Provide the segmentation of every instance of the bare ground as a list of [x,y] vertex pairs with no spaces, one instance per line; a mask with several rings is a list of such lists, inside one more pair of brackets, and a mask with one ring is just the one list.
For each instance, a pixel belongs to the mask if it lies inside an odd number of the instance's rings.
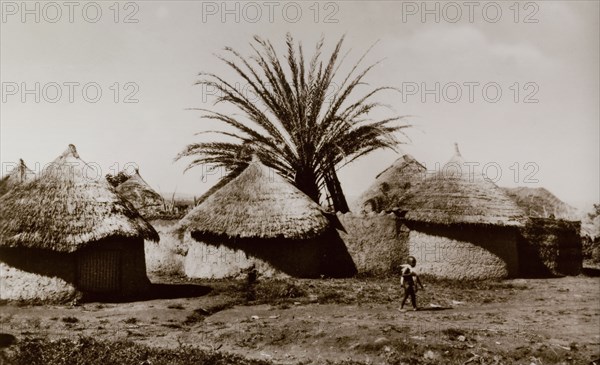
[[[398,312],[400,296],[397,279],[375,279],[259,281],[255,289],[257,300],[247,302],[245,283],[232,281],[191,281],[212,288],[209,294],[193,298],[159,299],[127,303],[86,303],[74,306],[68,305],[23,306],[13,303],[0,305],[0,332],[14,334],[18,339],[37,337],[53,339],[84,336],[110,341],[126,339],[152,347],[173,348],[188,344],[204,349],[238,354],[251,359],[260,359],[279,364],[323,364],[330,363],[365,364],[435,363],[510,364],[570,364],[589,363],[600,357],[600,279],[581,276],[553,279],[510,280],[496,283],[455,283],[435,281],[418,293],[421,311]],[[177,278],[152,278],[162,282],[177,283]]]

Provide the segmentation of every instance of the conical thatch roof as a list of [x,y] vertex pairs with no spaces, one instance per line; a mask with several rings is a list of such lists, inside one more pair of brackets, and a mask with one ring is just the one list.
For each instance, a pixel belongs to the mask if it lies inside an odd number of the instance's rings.
[[184,217],[178,225],[178,230],[188,229],[195,233],[242,238],[279,238],[301,239],[314,237],[324,232],[329,226],[329,222],[323,213],[321,207],[277,173],[263,165],[258,159],[254,158],[247,168],[227,184],[216,191]]
[[125,181],[116,187],[118,194],[129,201],[138,210],[140,214],[146,218],[149,218],[160,214],[164,209],[164,201],[161,195],[151,188],[150,186],[141,176],[138,169],[136,169],[134,174],[132,175]]
[[573,207],[562,201],[548,190],[542,187],[538,188],[522,187],[516,187],[514,188],[502,188],[516,203],[520,208],[524,210],[527,216],[536,217],[549,218],[552,214],[556,219],[577,220],[581,218],[576,208]]
[[202,203],[209,197],[221,188],[226,185],[232,180],[241,174],[246,168],[245,166],[243,167],[239,167],[231,171],[226,175],[221,178],[218,182],[197,199],[196,206]]
[[597,216],[592,219],[589,216],[582,220],[581,229],[581,235],[586,236],[586,235],[594,239],[600,237],[600,216]]
[[23,160],[20,158],[18,166],[0,180],[0,196],[4,195],[7,192],[14,187],[18,185],[35,179],[35,173],[27,167]]
[[401,209],[406,211],[405,217],[409,220],[442,224],[459,224],[463,223],[501,225],[508,226],[521,226],[524,213],[504,191],[489,180],[485,179],[479,170],[469,174],[469,166],[463,158],[456,145],[456,153],[440,171],[427,177],[419,182],[406,193],[400,204]]
[[130,203],[118,196],[114,190],[104,178],[94,179],[94,169],[81,160],[73,144],[62,154],[34,181],[17,186],[0,198],[0,246],[39,248],[65,252],[73,252],[92,242],[109,237],[138,237],[158,241],[158,235],[151,225],[143,219]]
[[381,211],[390,211],[398,208],[398,203],[402,198],[408,189],[417,181],[423,178],[426,168],[409,154],[406,154],[399,158],[389,167],[376,176],[375,181],[353,204],[354,210],[358,212]]

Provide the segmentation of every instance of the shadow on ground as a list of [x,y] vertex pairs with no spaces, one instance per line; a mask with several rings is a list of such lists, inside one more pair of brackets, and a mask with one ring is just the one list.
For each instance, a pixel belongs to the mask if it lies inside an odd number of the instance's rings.
[[424,307],[418,309],[419,312],[424,311],[441,311],[446,310],[453,309],[453,307]]
[[214,289],[208,286],[189,284],[150,284],[147,290],[143,294],[135,296],[129,296],[125,297],[113,294],[97,293],[86,293],[82,299],[83,302],[98,302],[117,303],[143,301],[159,299],[193,298],[206,295]]
[[590,277],[600,277],[600,269],[596,268],[588,267],[583,267],[582,269],[582,273],[587,276]]

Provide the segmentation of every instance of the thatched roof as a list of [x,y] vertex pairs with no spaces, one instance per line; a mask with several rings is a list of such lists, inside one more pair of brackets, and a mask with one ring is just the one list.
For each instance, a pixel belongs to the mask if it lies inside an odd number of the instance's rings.
[[549,218],[552,214],[556,219],[577,220],[581,218],[576,208],[573,207],[562,201],[548,190],[542,187],[538,188],[522,187],[517,187],[513,188],[502,188],[528,216],[533,217]]
[[231,171],[226,175],[222,177],[219,181],[208,190],[195,201],[196,205],[198,205],[202,203],[209,197],[221,188],[226,185],[232,180],[241,174],[246,168],[246,166],[242,166],[235,169]]
[[146,218],[150,218],[161,214],[164,209],[164,202],[163,197],[154,190],[150,186],[141,176],[138,169],[136,169],[134,174],[130,176],[127,180],[117,186],[116,189],[117,193],[122,197],[128,200],[137,209],[140,214]]
[[390,211],[398,208],[398,203],[402,198],[408,189],[417,181],[423,179],[426,168],[409,154],[406,154],[399,158],[389,167],[376,176],[374,183],[357,199],[353,205],[353,210],[361,213],[385,211]]
[[588,236],[594,239],[600,237],[600,216],[597,216],[592,219],[589,216],[582,220],[581,227],[581,236]]
[[416,221],[449,225],[465,223],[476,224],[486,224],[508,226],[521,226],[524,218],[524,213],[503,190],[490,181],[484,178],[479,170],[469,174],[469,168],[456,146],[456,153],[444,166],[439,172],[430,175],[418,182],[407,192],[399,203],[401,209],[406,211],[405,218]]
[[273,170],[262,164],[258,159],[254,158],[247,168],[227,184],[216,191],[184,217],[178,225],[177,230],[189,230],[194,233],[222,236],[233,238],[279,238],[301,239],[315,237],[328,229],[329,223],[320,206],[311,200],[303,193]]
[[39,248],[65,252],[73,252],[92,242],[111,237],[143,238],[158,241],[158,235],[152,226],[143,219],[130,203],[120,197],[104,178],[94,179],[94,169],[81,160],[73,144],[62,154],[34,181],[17,186],[0,198],[0,246]]
[[3,177],[0,181],[0,196],[4,195],[7,192],[14,187],[21,184],[35,179],[35,173],[27,167],[23,160],[21,158],[17,167],[13,169],[10,173]]

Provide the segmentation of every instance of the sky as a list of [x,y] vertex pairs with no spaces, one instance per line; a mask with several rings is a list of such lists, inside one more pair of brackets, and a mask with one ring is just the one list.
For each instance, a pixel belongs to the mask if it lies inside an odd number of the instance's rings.
[[326,53],[345,34],[344,51],[349,52],[339,73],[342,77],[371,45],[363,65],[382,61],[370,74],[354,98],[377,86],[393,86],[399,90],[383,94],[377,99],[390,107],[372,116],[403,115],[410,126],[398,151],[376,151],[339,170],[343,188],[350,200],[366,189],[378,174],[404,153],[409,153],[433,171],[451,158],[457,142],[466,161],[476,163],[500,186],[545,187],[566,202],[584,210],[600,200],[599,1],[482,2],[473,7],[470,2],[402,1],[243,2],[181,1],[87,2],[57,3],[1,1],[0,74],[2,97],[0,116],[0,159],[4,176],[20,158],[37,171],[73,143],[84,160],[97,166],[102,175],[137,166],[145,180],[160,193],[175,192],[199,196],[218,180],[221,172],[198,167],[183,173],[189,160],[173,161],[186,144],[217,137],[195,133],[220,128],[216,123],[200,119],[201,113],[189,108],[210,108],[230,114],[236,111],[224,105],[213,106],[215,92],[195,85],[199,72],[215,72],[244,89],[246,85],[216,57],[227,45],[249,56],[254,34],[270,40],[283,53],[287,31],[303,44],[307,58],[322,35],[326,41]]

